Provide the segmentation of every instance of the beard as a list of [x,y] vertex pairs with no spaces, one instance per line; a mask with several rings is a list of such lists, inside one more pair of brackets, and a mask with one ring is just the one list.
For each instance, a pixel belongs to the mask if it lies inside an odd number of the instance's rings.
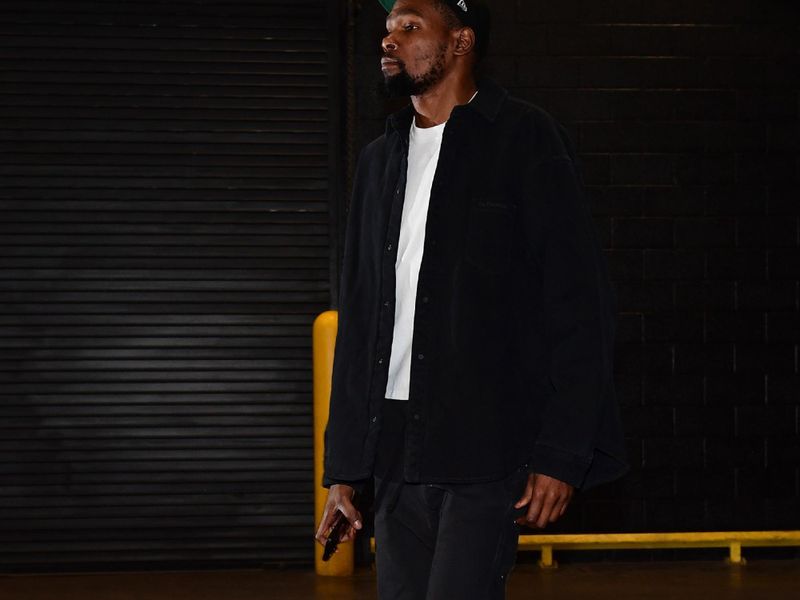
[[421,95],[443,79],[447,45],[441,45],[430,68],[423,74],[416,76],[411,76],[406,69],[403,61],[398,63],[399,72],[391,76],[384,76],[382,91],[387,97],[392,98]]

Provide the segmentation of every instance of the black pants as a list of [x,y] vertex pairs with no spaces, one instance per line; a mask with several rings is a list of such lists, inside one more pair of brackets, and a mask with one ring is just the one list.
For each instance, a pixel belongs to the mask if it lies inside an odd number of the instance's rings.
[[407,401],[385,399],[381,434],[375,468],[375,529],[378,594],[380,600],[504,600],[507,578],[515,563],[519,532],[515,519],[524,514],[528,507],[517,509],[513,507],[524,491],[527,475],[523,466],[507,478],[495,481],[476,483],[406,483],[402,479],[403,433],[407,409]]

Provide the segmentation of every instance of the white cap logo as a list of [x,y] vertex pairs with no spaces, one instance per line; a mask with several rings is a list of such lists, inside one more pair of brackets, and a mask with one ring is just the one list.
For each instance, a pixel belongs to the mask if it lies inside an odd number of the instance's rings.
[[468,12],[468,9],[465,0],[459,0],[457,4],[457,6],[463,10],[464,12]]

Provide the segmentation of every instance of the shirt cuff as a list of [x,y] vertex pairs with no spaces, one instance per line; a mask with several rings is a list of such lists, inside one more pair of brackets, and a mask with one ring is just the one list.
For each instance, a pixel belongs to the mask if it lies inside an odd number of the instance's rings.
[[364,489],[369,482],[369,479],[355,481],[351,481],[334,479],[324,478],[322,483],[323,487],[328,488],[335,484],[344,484],[349,486],[353,488],[355,492],[355,495],[361,496],[364,490]]
[[544,474],[569,484],[578,489],[582,486],[592,461],[586,458],[549,446],[537,443],[529,462],[528,472]]

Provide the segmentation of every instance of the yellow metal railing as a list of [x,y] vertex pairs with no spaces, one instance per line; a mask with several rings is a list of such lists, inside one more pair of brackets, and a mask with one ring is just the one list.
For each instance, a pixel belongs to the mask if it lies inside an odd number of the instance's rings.
[[[519,537],[519,551],[537,551],[541,553],[539,565],[544,568],[552,568],[558,565],[553,556],[554,550],[641,549],[716,547],[729,549],[728,561],[732,564],[745,564],[741,549],[745,547],[800,546],[800,531],[731,531],[725,532],[626,533],[596,534],[524,534]],[[321,485],[324,444],[324,430],[328,420],[333,358],[338,321],[338,311],[327,311],[317,316],[313,327],[314,445],[315,467],[315,526],[320,521],[327,492]],[[337,552],[328,563],[321,560],[322,548],[316,543],[316,573],[323,575],[348,575],[353,573],[354,566],[353,543],[342,544]],[[370,538],[370,548],[375,552],[375,539]]]
[[[543,534],[519,535],[519,551],[541,551],[539,565],[543,568],[553,568],[557,566],[553,553],[555,549],[566,550],[698,548],[728,548],[729,554],[726,561],[736,566],[747,563],[740,550],[745,547],[800,546],[800,530],[794,531],[747,531],[640,533],[584,534]],[[370,543],[371,551],[375,552],[375,540],[371,538]]]

